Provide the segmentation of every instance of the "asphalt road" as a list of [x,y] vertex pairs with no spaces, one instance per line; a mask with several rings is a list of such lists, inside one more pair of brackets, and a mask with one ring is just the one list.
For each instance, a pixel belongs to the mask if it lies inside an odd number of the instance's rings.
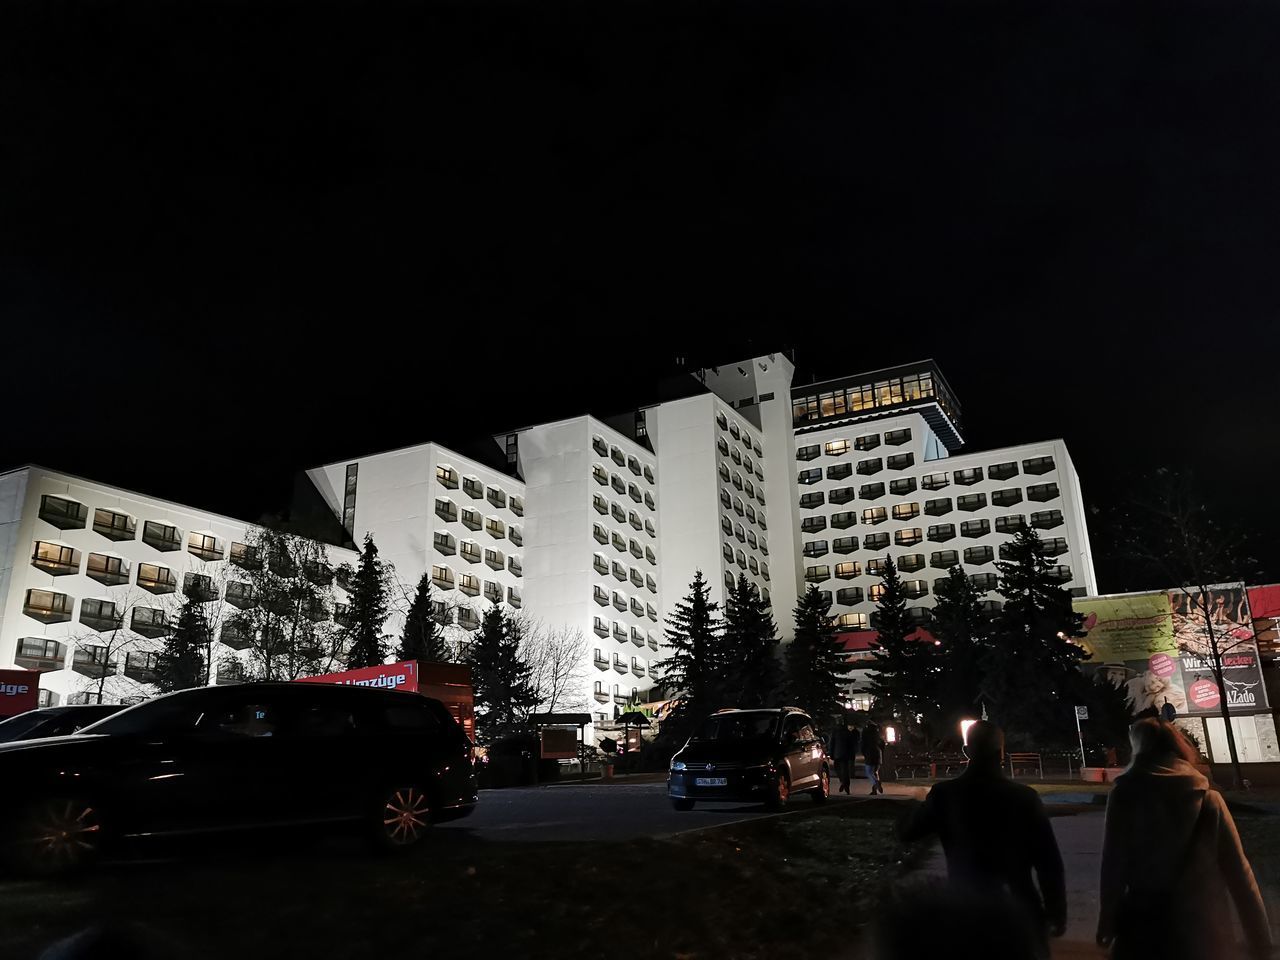
[[[759,804],[698,802],[693,811],[675,811],[667,798],[665,783],[637,784],[555,785],[482,791],[476,811],[466,819],[437,827],[441,830],[466,831],[479,840],[501,842],[572,841],[619,841],[642,837],[659,837],[685,831],[776,815]],[[799,796],[792,798],[787,810],[807,810],[814,804],[808,796]],[[832,796],[829,803],[849,802],[847,798]]]

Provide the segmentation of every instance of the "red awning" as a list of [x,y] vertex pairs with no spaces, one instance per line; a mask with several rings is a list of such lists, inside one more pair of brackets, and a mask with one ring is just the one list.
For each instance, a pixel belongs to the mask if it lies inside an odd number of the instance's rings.
[[[838,633],[836,638],[846,653],[854,653],[867,651],[875,648],[878,638],[878,633],[872,629],[864,631],[846,631]],[[931,643],[935,642],[935,638],[926,628],[920,627],[908,635],[908,639]]]

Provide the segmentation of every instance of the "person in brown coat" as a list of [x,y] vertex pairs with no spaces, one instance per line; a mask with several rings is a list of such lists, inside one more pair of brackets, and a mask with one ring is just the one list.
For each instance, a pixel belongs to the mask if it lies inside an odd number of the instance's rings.
[[[1233,820],[1223,798],[1192,765],[1196,752],[1176,728],[1161,719],[1147,718],[1134,723],[1129,732],[1135,755],[1129,771],[1118,777],[1107,804],[1101,871],[1100,908],[1096,939],[1101,946],[1112,946],[1112,960],[1150,957],[1165,960],[1211,960],[1249,956],[1260,958],[1270,956],[1271,937],[1265,907]],[[1248,954],[1237,947],[1227,899],[1234,901],[1248,945]]]

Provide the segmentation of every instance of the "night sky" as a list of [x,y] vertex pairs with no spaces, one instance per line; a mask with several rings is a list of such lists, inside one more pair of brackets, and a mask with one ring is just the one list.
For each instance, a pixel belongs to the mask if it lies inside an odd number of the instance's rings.
[[[447,443],[582,411],[609,413],[649,399],[676,355],[710,363],[794,348],[802,382],[934,356],[959,397],[971,448],[1065,437],[1091,503],[1118,503],[1141,473],[1163,464],[1195,470],[1213,503],[1278,543],[1277,316],[1280,305],[1280,85],[1274,54],[1280,10],[1271,5],[734,2],[144,3],[13,0],[0,8],[0,288],[6,412],[0,422],[0,467],[33,461],[248,519],[285,507],[297,468],[433,438]],[[1102,590],[1133,586],[1106,552],[1106,530],[1093,529]]]

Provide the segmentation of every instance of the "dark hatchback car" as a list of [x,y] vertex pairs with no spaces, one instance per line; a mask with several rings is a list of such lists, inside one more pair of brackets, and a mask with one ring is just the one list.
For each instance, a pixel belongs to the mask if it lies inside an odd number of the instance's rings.
[[0,722],[0,743],[68,735],[76,732],[124,709],[124,705],[97,704],[43,708],[28,711]]
[[468,815],[477,801],[471,743],[441,702],[417,695],[349,686],[306,684],[254,684],[181,691],[134,706],[70,736],[0,745],[0,769],[6,786],[0,798],[4,848],[12,862],[29,872],[52,874],[83,865],[114,839],[303,824],[316,829],[344,822],[358,823],[377,846],[403,849],[422,841],[432,822]]
[[830,763],[810,716],[795,708],[748,710],[722,710],[708,717],[671,761],[668,783],[668,794],[676,810],[692,810],[696,801],[758,801],[776,809],[785,806],[792,795],[807,791],[817,803],[825,800],[829,793]]

